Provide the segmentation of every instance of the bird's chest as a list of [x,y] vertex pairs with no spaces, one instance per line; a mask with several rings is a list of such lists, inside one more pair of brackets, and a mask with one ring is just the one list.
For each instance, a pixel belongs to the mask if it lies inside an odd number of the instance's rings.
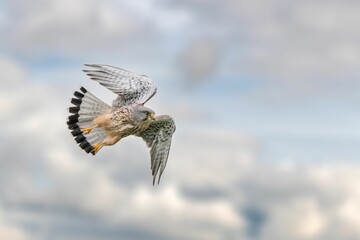
[[134,127],[134,125],[131,120],[131,110],[127,108],[117,108],[112,110],[111,115],[110,122],[106,128],[107,132],[112,134],[113,135],[129,135]]
[[131,117],[132,112],[132,108],[128,108],[124,107],[126,108],[117,108],[112,110],[111,115],[111,119],[110,123],[105,130],[109,133],[107,134],[116,135],[120,135],[124,137],[131,135],[135,135],[142,132],[143,131],[150,125],[151,121],[145,121],[140,123],[138,122],[134,122]]

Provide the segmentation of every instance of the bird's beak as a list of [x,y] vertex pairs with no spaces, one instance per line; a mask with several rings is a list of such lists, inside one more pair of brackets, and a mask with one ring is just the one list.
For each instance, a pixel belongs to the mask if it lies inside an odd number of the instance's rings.
[[150,117],[152,120],[155,120],[155,115],[156,114],[152,113],[151,112]]

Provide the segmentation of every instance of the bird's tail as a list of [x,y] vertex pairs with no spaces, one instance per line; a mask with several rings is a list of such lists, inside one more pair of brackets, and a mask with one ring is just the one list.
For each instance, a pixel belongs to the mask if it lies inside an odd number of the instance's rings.
[[80,91],[74,91],[74,98],[71,99],[71,103],[74,105],[69,108],[70,115],[71,114],[68,118],[67,125],[70,130],[76,141],[82,149],[88,153],[93,153],[94,148],[93,145],[100,142],[106,138],[106,134],[102,128],[95,128],[89,133],[85,135],[82,130],[82,128],[87,127],[91,127],[95,118],[109,110],[110,106],[105,103],[86,90],[84,87],[80,87]]

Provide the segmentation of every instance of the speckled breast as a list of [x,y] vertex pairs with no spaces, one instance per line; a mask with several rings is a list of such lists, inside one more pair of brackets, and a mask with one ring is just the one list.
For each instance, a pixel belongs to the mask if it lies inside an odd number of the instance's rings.
[[113,108],[111,112],[111,119],[109,124],[105,129],[109,134],[114,135],[119,135],[126,136],[130,135],[134,128],[134,124],[131,120],[131,117],[132,111],[131,107],[122,107],[120,108]]
[[131,135],[135,135],[140,133],[146,129],[150,125],[151,121],[146,121],[138,123],[139,122],[134,122],[131,117],[133,111],[131,106],[127,106],[125,107],[117,108],[113,108],[111,112],[111,120],[109,125],[108,125],[105,130],[109,133],[107,134],[116,135],[120,135],[123,137],[121,138]]

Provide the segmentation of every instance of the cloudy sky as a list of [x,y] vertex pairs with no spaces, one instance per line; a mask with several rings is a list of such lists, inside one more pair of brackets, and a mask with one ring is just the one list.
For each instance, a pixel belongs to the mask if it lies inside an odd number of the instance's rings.
[[[349,0],[298,0],[294,1],[276,0],[226,0],[222,1],[206,0],[117,1],[113,0],[32,0],[0,0],[0,124],[0,181],[0,239],[24,240],[173,239],[260,239],[331,240],[360,238],[360,114],[359,110],[360,100],[360,2]],[[167,166],[160,186],[152,186],[148,149],[140,139],[128,137],[113,147],[103,148],[97,156],[86,155],[74,142],[66,126],[67,110],[73,91],[83,86],[108,103],[115,98],[114,94],[86,77],[81,71],[84,63],[102,63],[117,66],[150,76],[157,83],[158,93],[147,105],[158,113],[174,116],[177,126]]]

